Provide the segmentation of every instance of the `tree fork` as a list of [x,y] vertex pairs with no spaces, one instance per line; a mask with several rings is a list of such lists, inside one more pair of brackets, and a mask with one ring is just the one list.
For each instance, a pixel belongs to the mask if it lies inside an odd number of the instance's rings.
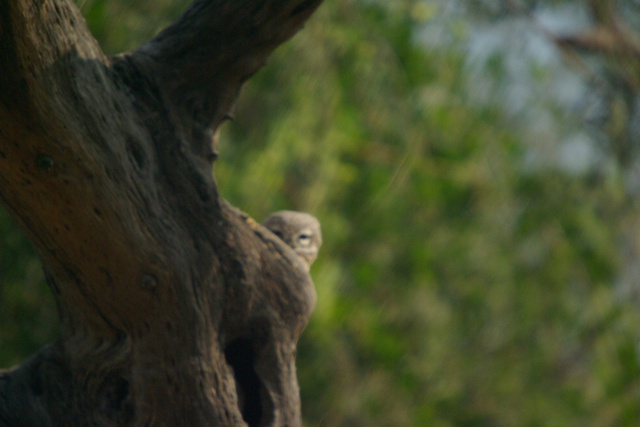
[[315,292],[310,278],[292,250],[259,225],[221,199],[211,173],[217,134],[244,82],[261,67],[272,50],[295,34],[322,0],[198,0],[173,24],[135,51],[107,59],[91,35],[72,0],[2,0],[0,8],[0,198],[38,250],[61,318],[61,337],[19,367],[0,373],[0,425],[301,425],[300,406],[295,366],[295,346],[315,304]]

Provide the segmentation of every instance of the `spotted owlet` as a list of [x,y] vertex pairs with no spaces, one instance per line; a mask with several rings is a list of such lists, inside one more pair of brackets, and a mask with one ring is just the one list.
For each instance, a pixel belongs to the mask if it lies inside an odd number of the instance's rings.
[[276,212],[267,217],[262,224],[292,248],[308,269],[316,258],[322,242],[321,230],[319,221],[313,216],[308,213],[284,210]]

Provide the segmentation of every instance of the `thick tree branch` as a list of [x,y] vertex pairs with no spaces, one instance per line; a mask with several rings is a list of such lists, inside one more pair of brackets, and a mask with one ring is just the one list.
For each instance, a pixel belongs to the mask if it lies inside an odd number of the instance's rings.
[[182,125],[203,132],[195,138],[199,145],[193,148],[195,153],[206,158],[214,158],[211,149],[211,138],[218,126],[224,121],[244,82],[260,68],[274,49],[298,31],[311,14],[320,4],[322,0],[275,0],[257,1],[253,0],[223,1],[202,0],[195,3],[172,25],[163,31],[154,39],[126,58],[157,77],[157,87],[162,89],[163,99],[189,121]]
[[235,425],[243,419],[251,424],[295,425],[301,423],[295,367],[295,343],[313,309],[315,294],[309,276],[293,252],[269,232],[220,199],[211,175],[213,136],[234,101],[243,82],[259,68],[275,47],[293,35],[318,5],[320,0],[222,1],[197,1],[176,23],[135,52],[109,60],[102,53],[71,0],[15,0],[0,3],[0,175],[0,197],[41,253],[62,321],[63,339],[20,368],[0,377],[0,422],[38,413],[38,424],[82,425],[99,424]]

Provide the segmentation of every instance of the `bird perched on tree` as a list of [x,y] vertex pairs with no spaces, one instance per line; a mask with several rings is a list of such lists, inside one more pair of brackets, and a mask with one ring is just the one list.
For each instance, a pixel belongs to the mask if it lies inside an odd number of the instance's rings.
[[307,213],[301,212],[284,210],[273,213],[263,221],[262,225],[271,231],[293,249],[308,269],[316,258],[322,242],[321,230],[319,221],[312,215]]

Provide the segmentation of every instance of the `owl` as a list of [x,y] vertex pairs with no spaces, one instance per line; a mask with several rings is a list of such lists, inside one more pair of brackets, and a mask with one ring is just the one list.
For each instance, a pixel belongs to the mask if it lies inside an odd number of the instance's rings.
[[322,242],[321,230],[319,221],[313,216],[307,213],[288,210],[276,212],[272,214],[263,221],[262,225],[268,229],[291,247],[308,269],[316,258]]

